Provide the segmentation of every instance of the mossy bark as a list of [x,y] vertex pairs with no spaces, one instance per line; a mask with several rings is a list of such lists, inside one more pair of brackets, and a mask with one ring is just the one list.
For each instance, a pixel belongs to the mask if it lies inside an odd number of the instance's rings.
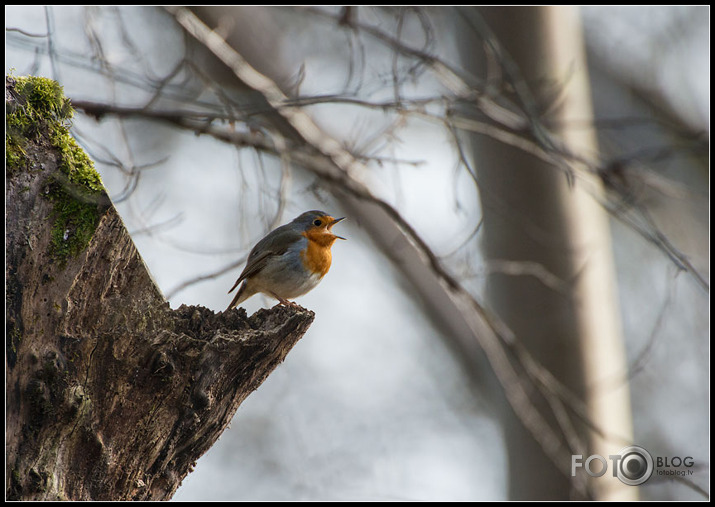
[[[184,306],[172,311],[153,281],[114,207],[104,192],[84,192],[61,174],[62,152],[51,142],[51,132],[42,132],[23,142],[24,169],[6,167],[6,498],[18,500],[168,500],[203,453],[207,451],[225,429],[242,401],[263,381],[307,330],[314,317],[312,312],[291,307],[260,311],[249,318],[243,309],[217,314],[203,307]],[[96,214],[87,244],[58,255],[57,241],[69,240],[73,230],[57,238],[58,205],[73,200]],[[6,79],[6,102],[15,100]]]

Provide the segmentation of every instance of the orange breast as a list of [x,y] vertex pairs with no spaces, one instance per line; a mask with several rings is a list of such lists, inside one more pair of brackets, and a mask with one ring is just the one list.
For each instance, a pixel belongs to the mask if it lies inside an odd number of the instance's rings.
[[303,263],[306,268],[312,272],[318,274],[322,277],[327,273],[331,265],[332,258],[331,247],[335,239],[324,234],[314,234],[304,232],[303,234],[308,240],[308,245],[306,250],[301,253]]

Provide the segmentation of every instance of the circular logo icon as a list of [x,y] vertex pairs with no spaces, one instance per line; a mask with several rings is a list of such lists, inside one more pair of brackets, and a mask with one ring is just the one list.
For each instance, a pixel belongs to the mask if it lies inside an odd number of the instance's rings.
[[620,452],[621,460],[619,460],[617,467],[617,477],[625,484],[635,486],[645,483],[649,479],[653,472],[654,464],[652,457],[648,451],[641,447],[636,445],[623,448]]

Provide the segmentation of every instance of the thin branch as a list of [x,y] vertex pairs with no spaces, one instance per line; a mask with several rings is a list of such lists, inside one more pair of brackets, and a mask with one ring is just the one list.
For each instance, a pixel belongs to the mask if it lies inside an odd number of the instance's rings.
[[227,273],[232,271],[241,266],[245,263],[247,256],[244,256],[239,259],[211,272],[186,280],[168,291],[165,299],[170,300],[180,292],[193,285],[206,281],[212,280]]
[[539,280],[545,286],[561,294],[567,294],[571,291],[572,283],[561,279],[549,271],[541,263],[526,261],[490,260],[484,269],[489,272],[496,272],[512,276],[531,276]]
[[6,27],[6,32],[16,32],[28,37],[38,38],[42,38],[49,37],[50,33],[48,32],[40,34],[36,34],[34,33],[28,32],[19,28],[10,27]]

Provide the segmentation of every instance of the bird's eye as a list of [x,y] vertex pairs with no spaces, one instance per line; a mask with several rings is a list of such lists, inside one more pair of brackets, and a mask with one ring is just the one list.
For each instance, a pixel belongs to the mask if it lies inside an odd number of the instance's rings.
[[318,227],[322,225],[322,221],[319,219],[315,219],[317,220],[314,220],[313,224],[317,227]]

